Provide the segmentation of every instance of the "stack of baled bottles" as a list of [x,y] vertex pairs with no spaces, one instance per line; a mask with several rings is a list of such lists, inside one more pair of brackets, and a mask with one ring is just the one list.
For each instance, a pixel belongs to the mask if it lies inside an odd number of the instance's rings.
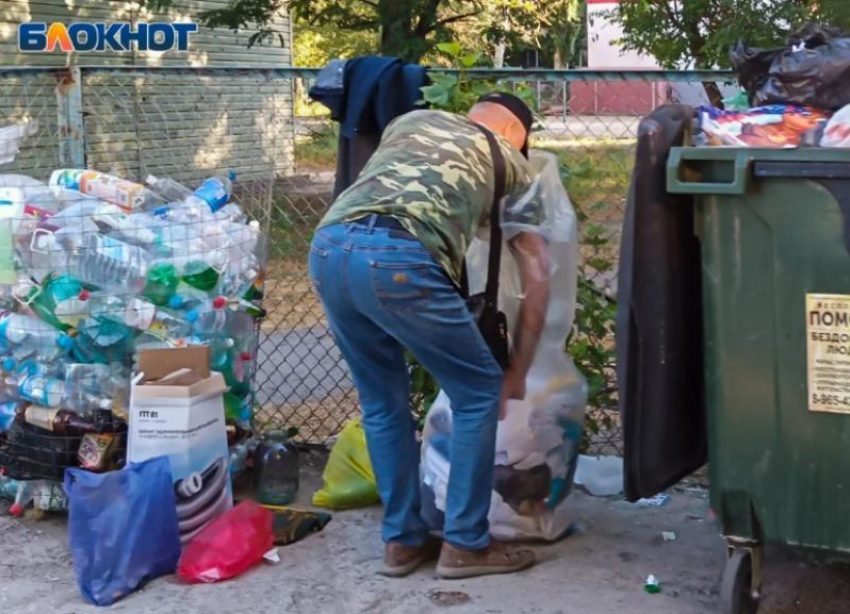
[[0,175],[0,481],[0,493],[10,491],[9,479],[21,481],[16,490],[19,500],[33,492],[51,490],[50,480],[60,481],[67,466],[80,466],[96,472],[120,468],[125,458],[127,405],[135,355],[140,349],[209,345],[213,370],[222,372],[230,388],[225,400],[227,421],[246,434],[252,408],[251,383],[262,287],[265,244],[257,221],[249,221],[244,211],[231,200],[233,176],[209,178],[193,190],[168,178],[147,177],[146,186],[90,170],[57,169],[46,184],[20,175]]

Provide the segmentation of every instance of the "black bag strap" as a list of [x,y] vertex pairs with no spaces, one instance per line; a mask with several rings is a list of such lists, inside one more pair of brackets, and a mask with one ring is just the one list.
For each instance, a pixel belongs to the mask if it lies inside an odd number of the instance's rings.
[[[487,279],[485,290],[485,305],[497,307],[498,301],[499,279],[502,244],[502,235],[500,213],[500,205],[505,193],[506,181],[506,163],[500,145],[492,132],[485,127],[477,124],[477,126],[486,137],[489,145],[494,171],[494,194],[491,207],[490,222],[490,244]],[[461,291],[464,297],[469,297],[468,276],[465,260],[462,268]]]

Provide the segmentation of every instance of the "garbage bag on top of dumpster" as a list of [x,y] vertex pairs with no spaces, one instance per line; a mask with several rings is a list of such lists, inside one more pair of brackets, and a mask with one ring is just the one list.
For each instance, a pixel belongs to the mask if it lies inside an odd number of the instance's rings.
[[[575,317],[578,265],[577,220],[569,198],[563,187],[556,157],[548,153],[532,151],[530,161],[537,171],[538,193],[544,204],[545,217],[539,224],[502,224],[507,236],[524,231],[540,233],[547,239],[550,257],[551,296],[539,345],[526,381],[527,391],[525,400],[508,402],[506,418],[498,423],[493,495],[489,516],[491,533],[499,539],[531,539],[554,540],[565,534],[574,520],[569,498],[583,431],[583,423],[588,386],[563,348]],[[430,409],[426,418],[421,464],[423,515],[434,530],[442,527],[451,461],[452,410],[449,396],[442,391]],[[502,258],[498,305],[508,318],[509,330],[515,330],[523,293],[518,270],[513,258]],[[486,282],[489,246],[485,240],[474,239],[467,256],[470,294],[482,291]]]
[[631,501],[657,494],[706,462],[707,449],[704,403],[700,247],[694,232],[694,217],[691,197],[666,193],[666,166],[671,147],[686,141],[694,115],[693,108],[682,105],[662,106],[639,123],[636,159],[629,194],[620,256],[617,325],[617,372],[620,412],[623,423],[625,495]]
[[149,580],[175,572],[180,555],[180,540],[175,500],[168,457],[159,457],[137,464],[132,464],[119,471],[101,474],[70,468],[65,473],[65,486],[70,502],[68,527],[69,543],[79,586],[84,598],[97,605],[108,606],[136,590]]
[[758,106],[773,104],[792,104],[808,106],[835,111],[850,103],[850,35],[838,28],[808,24],[790,36],[787,47],[772,49],[751,48],[743,41],[738,41],[731,54],[732,65],[738,74],[738,81],[748,93],[751,105]]

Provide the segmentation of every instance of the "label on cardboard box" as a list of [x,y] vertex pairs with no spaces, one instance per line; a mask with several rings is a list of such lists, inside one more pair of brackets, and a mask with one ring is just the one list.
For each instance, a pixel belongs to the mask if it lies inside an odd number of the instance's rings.
[[[228,465],[229,459],[223,394],[228,389],[222,375],[209,370],[209,347],[192,347],[175,349],[141,351],[138,357],[139,370],[145,375],[132,386],[129,416],[128,462],[139,462],[159,456],[169,457],[181,527],[188,527],[180,535],[186,542],[211,520],[232,505]],[[204,522],[192,520],[204,517]]]

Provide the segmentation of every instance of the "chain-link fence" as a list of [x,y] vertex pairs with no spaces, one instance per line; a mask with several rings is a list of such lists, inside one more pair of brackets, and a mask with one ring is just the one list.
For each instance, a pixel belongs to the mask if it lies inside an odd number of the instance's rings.
[[[316,71],[297,69],[125,68],[0,69],[0,125],[28,123],[31,134],[12,164],[0,167],[3,173],[18,172],[45,180],[56,167],[90,167],[140,181],[149,175],[170,177],[190,185],[219,171],[236,171],[235,198],[258,221],[269,237],[264,304],[268,316],[262,322],[255,377],[256,403],[255,422],[259,428],[296,427],[305,442],[327,442],[358,409],[355,391],[307,280],[306,257],[312,232],[332,199],[337,139],[335,126],[325,118],[308,115],[313,109],[304,96]],[[531,145],[557,153],[561,162],[565,184],[581,217],[582,279],[578,323],[571,350],[589,378],[595,396],[589,419],[591,451],[621,450],[613,356],[613,316],[616,303],[616,270],[619,241],[639,119],[657,106],[674,100],[692,104],[706,102],[700,81],[729,79],[724,73],[537,71],[475,71],[470,76],[533,88],[541,111]]]

